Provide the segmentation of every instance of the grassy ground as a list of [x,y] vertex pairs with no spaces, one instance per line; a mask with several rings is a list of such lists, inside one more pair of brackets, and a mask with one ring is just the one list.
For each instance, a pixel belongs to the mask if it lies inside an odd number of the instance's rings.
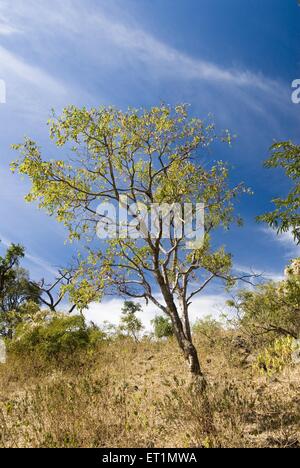
[[279,373],[272,376],[261,375],[245,358],[244,350],[234,346],[228,337],[215,343],[200,337],[196,340],[204,370],[210,383],[209,396],[213,416],[214,430],[207,430],[207,412],[200,397],[190,391],[187,385],[186,366],[173,340],[157,343],[146,339],[137,344],[125,339],[112,342],[105,342],[92,352],[79,354],[59,363],[46,363],[36,357],[9,357],[7,364],[0,366],[0,446],[7,447],[294,447],[300,448],[300,366],[287,366]]

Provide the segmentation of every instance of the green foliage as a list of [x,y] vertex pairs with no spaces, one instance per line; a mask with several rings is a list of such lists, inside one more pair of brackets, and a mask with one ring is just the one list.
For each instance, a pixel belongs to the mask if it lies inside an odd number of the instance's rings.
[[154,328],[154,333],[155,337],[159,339],[164,338],[173,337],[174,333],[173,327],[171,321],[168,317],[160,316],[156,316],[151,322]]
[[103,339],[103,333],[94,327],[87,326],[83,317],[78,315],[72,316],[67,316],[63,314],[54,314],[48,315],[48,312],[40,311],[32,320],[28,319],[17,327],[15,337],[9,345],[9,350],[17,354],[26,355],[26,353],[35,353],[40,356],[47,359],[62,357],[70,357],[77,351],[83,349],[87,349]]
[[27,302],[39,303],[39,292],[38,287],[33,284],[30,280],[28,272],[24,269],[20,267],[20,260],[25,256],[24,248],[19,245],[12,244],[7,250],[4,257],[0,257],[0,335],[12,337],[16,326],[22,321],[22,317],[25,311]]
[[212,316],[208,315],[202,319],[198,319],[195,323],[193,327],[193,333],[196,335],[200,335],[205,337],[210,341],[208,342],[214,343],[217,338],[221,335],[223,328],[222,329],[222,324],[213,318]]
[[0,301],[2,310],[6,309],[5,305],[5,301],[6,291],[10,285],[14,284],[17,274],[17,269],[19,266],[20,261],[24,256],[24,249],[19,245],[12,244],[7,250],[4,257],[0,256]]
[[3,276],[11,271],[13,267],[18,265],[21,258],[23,258],[25,254],[24,248],[21,245],[17,244],[10,244],[12,245],[8,248],[4,257],[0,256],[0,264],[1,282]]
[[261,373],[266,373],[271,376],[282,371],[286,365],[292,362],[292,357],[295,350],[295,340],[290,337],[285,337],[277,339],[269,346],[258,355],[254,364],[253,367]]
[[129,336],[133,337],[135,341],[139,341],[139,336],[143,328],[142,321],[137,318],[136,313],[142,311],[142,308],[140,304],[129,301],[125,301],[122,310],[121,322],[119,328],[120,331],[125,333]]
[[241,291],[238,295],[237,299],[228,303],[232,307],[238,312],[239,323],[245,330],[253,335],[262,336],[271,340],[277,336],[289,336],[297,339],[300,334],[300,275],[289,275],[287,279],[279,283],[271,282],[258,286],[255,291]]
[[[206,236],[205,249],[200,249],[192,257],[183,247],[184,240],[174,247],[168,261],[174,265],[165,269],[170,284],[178,274],[181,281],[182,271],[189,271],[195,276],[201,269],[203,278],[206,269],[227,279],[231,265],[231,257],[223,251],[212,252],[210,245],[210,232],[221,226],[227,229],[235,221],[240,222],[240,218],[234,214],[234,201],[240,192],[248,192],[242,183],[231,189],[228,184],[228,167],[223,162],[201,165],[199,156],[217,139],[229,144],[231,140],[228,131],[223,135],[217,135],[213,124],[207,124],[202,120],[189,117],[187,106],[179,105],[174,108],[164,105],[148,109],[130,109],[124,112],[109,106],[89,109],[72,106],[65,108],[61,116],[50,120],[50,137],[60,149],[71,149],[74,154],[69,158],[64,155],[60,160],[47,160],[43,158],[41,150],[33,140],[28,138],[22,143],[13,147],[21,153],[21,158],[12,163],[12,170],[28,176],[31,182],[31,188],[26,201],[38,201],[39,205],[68,228],[70,240],[84,240],[87,244],[95,235],[96,208],[99,203],[105,201],[119,201],[121,195],[128,195],[130,202],[138,203],[204,203],[206,208]],[[151,286],[145,279],[144,271],[153,271],[153,262],[159,257],[159,263],[165,261],[164,249],[152,244],[148,237],[145,242],[133,242],[123,239],[108,241],[106,248],[93,252],[89,248],[89,255],[79,260],[80,265],[72,281],[67,287],[72,302],[82,310],[92,301],[100,300],[105,293],[117,288],[124,294],[129,288],[134,290],[132,297],[145,297],[149,299]],[[176,256],[176,262],[171,261]]]
[[282,168],[292,183],[292,188],[288,195],[285,199],[279,198],[274,199],[273,202],[275,205],[276,209],[272,212],[259,217],[258,219],[267,223],[272,227],[276,229],[278,233],[287,232],[291,230],[297,243],[300,244],[300,145],[296,145],[290,142],[280,142],[282,143],[277,143],[272,146],[272,156],[266,161],[265,166],[268,168]]

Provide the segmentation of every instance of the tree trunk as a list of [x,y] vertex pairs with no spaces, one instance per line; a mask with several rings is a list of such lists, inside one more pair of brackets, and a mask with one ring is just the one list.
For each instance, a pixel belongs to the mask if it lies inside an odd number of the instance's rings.
[[201,405],[202,409],[202,426],[203,433],[208,437],[213,439],[216,435],[216,431],[213,414],[207,392],[207,381],[202,371],[198,356],[197,351],[192,342],[192,338],[188,340],[184,332],[181,321],[178,316],[178,320],[181,325],[182,326],[178,328],[174,326],[175,330],[175,334],[180,347],[182,349],[190,374],[190,388],[196,399],[198,405]]
[[181,305],[183,317],[180,318],[177,307],[174,301],[174,297],[166,285],[163,278],[160,273],[157,267],[157,280],[167,306],[167,312],[172,321],[173,327],[179,346],[182,350],[190,372],[192,386],[200,392],[204,394],[206,390],[207,384],[206,380],[202,372],[196,348],[193,344],[188,314],[187,305],[182,297]]
[[193,343],[191,334],[186,334],[184,330],[182,322],[179,317],[177,311],[174,313],[170,313],[174,328],[176,337],[180,348],[182,350],[190,373],[191,383],[194,388],[201,393],[205,392],[207,387],[207,383],[202,371],[201,366],[199,360],[197,351]]
[[158,276],[159,282],[165,300],[167,305],[167,313],[172,322],[175,335],[180,348],[182,351],[188,366],[190,377],[190,387],[199,403],[202,407],[203,415],[203,432],[208,437],[214,437],[216,433],[213,416],[207,392],[207,382],[201,368],[196,348],[193,343],[188,314],[186,305],[184,303],[183,315],[183,319],[180,318],[177,307],[171,294],[166,289],[161,278]]
[[198,356],[197,351],[195,347],[191,341],[184,340],[183,348],[184,356],[186,360],[190,374],[191,380],[191,384],[193,388],[201,393],[205,393],[207,386],[207,382],[202,371]]

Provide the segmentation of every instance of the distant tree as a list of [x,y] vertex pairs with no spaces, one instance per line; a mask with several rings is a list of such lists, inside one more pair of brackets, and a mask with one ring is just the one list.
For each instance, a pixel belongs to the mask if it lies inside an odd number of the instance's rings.
[[2,294],[3,289],[7,280],[14,276],[14,269],[19,265],[20,261],[25,255],[24,249],[21,245],[13,244],[7,249],[5,256],[3,257],[0,256],[0,294]]
[[24,256],[24,248],[19,245],[12,244],[7,250],[5,256],[0,258],[0,334],[3,336],[12,337],[15,327],[22,319],[22,315],[24,311],[24,305],[30,301],[38,303],[39,301],[39,292],[36,286],[30,282],[29,275],[27,271],[19,266],[21,260]]
[[270,227],[276,229],[278,234],[291,231],[297,244],[300,244],[300,146],[289,142],[281,142],[273,145],[271,149],[273,154],[266,162],[265,165],[268,168],[282,168],[292,183],[292,187],[287,197],[285,198],[277,198],[273,200],[276,208],[273,212],[268,213],[258,217],[258,220],[268,223]]
[[[211,247],[211,234],[221,227],[228,229],[233,222],[240,222],[234,211],[234,201],[240,192],[246,192],[243,183],[231,188],[228,183],[228,168],[221,162],[209,164],[201,155],[213,141],[231,142],[228,132],[219,137],[212,124],[206,125],[201,119],[189,118],[186,106],[179,105],[174,109],[164,105],[148,110],[131,110],[124,112],[113,108],[81,109],[71,106],[64,110],[62,116],[50,120],[50,135],[58,147],[67,149],[61,160],[47,160],[42,157],[40,147],[32,140],[27,138],[23,144],[14,146],[22,155],[21,159],[12,164],[12,170],[28,176],[33,184],[26,200],[39,202],[39,206],[68,227],[71,240],[78,239],[83,241],[90,251],[83,259],[68,290],[73,301],[82,310],[92,301],[99,300],[106,294],[121,294],[131,298],[142,298],[158,307],[171,321],[178,344],[183,353],[193,380],[201,391],[207,387],[192,337],[189,315],[189,308],[194,298],[199,294],[215,279],[223,281],[229,286],[239,279],[231,274],[231,255],[222,248],[216,250]],[[128,203],[137,205],[166,204],[203,203],[205,207],[205,241],[193,250],[186,249],[186,237],[170,235],[168,240],[164,235],[162,218],[158,223],[156,236],[152,235],[142,221],[140,227],[144,234],[142,239],[107,239],[98,246],[90,242],[96,234],[96,227],[103,218],[96,209],[100,202],[121,203],[126,195]],[[68,157],[70,147],[73,155]],[[158,287],[159,297],[154,289]]]
[[141,312],[142,308],[140,304],[129,301],[125,301],[122,310],[121,322],[119,328],[121,332],[125,332],[129,336],[133,337],[136,342],[140,341],[139,340],[139,336],[144,327],[143,326],[141,321],[136,315],[137,312]]
[[[20,267],[20,263],[25,255],[25,248],[19,245],[12,244],[8,249],[4,257],[0,257],[0,333],[11,338],[17,325],[26,317],[29,303],[38,304],[47,308],[52,312],[58,312],[63,300],[66,296],[66,290],[72,281],[75,272],[71,269],[59,270],[55,279],[48,285],[44,279],[40,281],[32,281],[27,270]],[[70,314],[75,310],[76,304],[72,303],[66,311]],[[33,310],[40,310],[33,307],[29,307]]]
[[174,335],[174,332],[171,320],[167,317],[161,316],[156,316],[151,322],[154,328],[154,333],[155,337],[159,339],[164,338],[170,337]]

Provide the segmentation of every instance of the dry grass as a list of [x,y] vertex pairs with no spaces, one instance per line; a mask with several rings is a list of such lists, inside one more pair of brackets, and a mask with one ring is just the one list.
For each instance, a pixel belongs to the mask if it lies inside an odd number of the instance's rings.
[[136,344],[125,340],[103,344],[91,354],[82,354],[73,357],[72,364],[47,365],[35,357],[23,359],[10,357],[6,365],[0,366],[0,446],[5,447],[300,447],[300,399],[299,394],[300,368],[286,368],[282,373],[271,379],[254,373],[251,367],[246,366],[240,352],[228,348],[226,340],[219,340],[217,344],[210,344],[204,339],[198,339],[197,344],[204,367],[210,383],[209,397],[214,419],[214,432],[207,433],[207,412],[200,397],[188,391],[185,365],[173,341],[155,343],[145,339],[142,343]]

